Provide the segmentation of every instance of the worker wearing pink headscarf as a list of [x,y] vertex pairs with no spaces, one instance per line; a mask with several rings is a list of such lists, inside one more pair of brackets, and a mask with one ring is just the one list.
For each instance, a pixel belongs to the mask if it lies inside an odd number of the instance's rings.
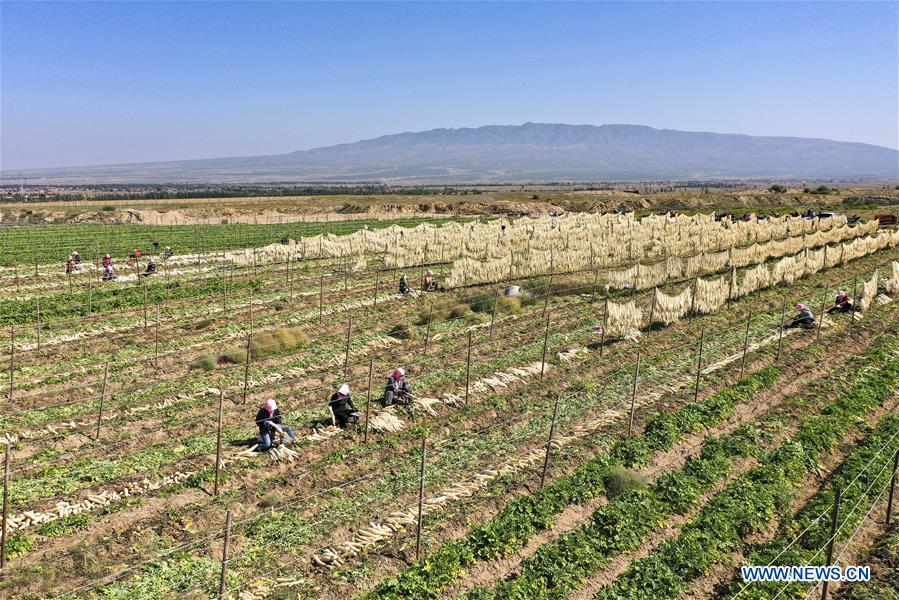
[[412,398],[411,388],[408,381],[405,376],[404,368],[398,367],[393,372],[387,381],[383,398],[382,403],[385,407],[390,406],[396,401],[406,398]]
[[341,428],[345,427],[349,423],[358,423],[360,419],[361,414],[353,404],[350,395],[350,389],[348,384],[344,383],[331,397],[329,401],[329,407],[333,415],[334,424]]
[[852,312],[853,308],[853,303],[848,293],[842,290],[837,293],[833,306],[827,311],[828,313],[841,312]]
[[804,304],[800,303],[794,307],[798,314],[795,316],[787,326],[791,328],[802,326],[812,326],[815,321],[815,317],[809,308]]
[[287,435],[291,441],[296,441],[296,437],[293,430],[282,422],[282,416],[275,400],[269,399],[263,404],[256,416],[256,423],[259,429],[259,441],[257,450],[262,452],[270,449],[272,445],[272,440],[276,432]]

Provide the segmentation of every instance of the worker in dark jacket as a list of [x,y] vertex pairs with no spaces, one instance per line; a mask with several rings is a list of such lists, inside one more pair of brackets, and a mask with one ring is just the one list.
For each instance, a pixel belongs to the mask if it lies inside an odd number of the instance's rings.
[[795,307],[798,313],[787,325],[788,328],[792,328],[802,326],[811,326],[815,323],[815,318],[810,309],[805,304],[797,304]]
[[275,400],[267,400],[260,409],[256,416],[256,423],[259,429],[259,440],[257,450],[261,452],[269,450],[272,446],[273,437],[278,433],[287,435],[291,441],[297,441],[293,429],[283,423],[281,413]]
[[427,270],[423,280],[423,290],[427,292],[434,292],[438,291],[438,285],[433,273],[431,270]]
[[408,381],[405,377],[405,372],[403,368],[396,368],[387,381],[382,402],[384,407],[391,406],[394,402],[413,397]]
[[412,290],[411,289],[408,284],[408,282],[405,274],[401,274],[399,281],[399,293],[405,295],[410,294]]
[[329,401],[329,407],[333,415],[333,421],[336,426],[343,428],[349,423],[358,423],[360,419],[361,414],[352,403],[349,386],[345,383],[331,397]]
[[842,290],[837,293],[833,306],[827,310],[828,313],[841,312],[845,313],[853,311],[853,304],[849,294]]
[[151,257],[147,265],[144,275],[147,276],[153,275],[157,273],[157,266],[155,260]]

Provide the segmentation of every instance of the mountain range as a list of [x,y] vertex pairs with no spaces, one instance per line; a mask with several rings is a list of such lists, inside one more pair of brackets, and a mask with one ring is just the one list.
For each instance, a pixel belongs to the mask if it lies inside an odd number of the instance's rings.
[[[395,134],[355,142],[274,155],[80,167],[38,169],[20,172],[29,179],[53,183],[186,183],[317,182],[380,181],[390,183],[483,183],[569,181],[852,178],[865,179],[899,178],[899,150],[867,144],[822,139],[679,131],[635,125],[581,125],[526,123],[522,125],[430,130]],[[2,173],[4,181],[18,178],[19,171]]]

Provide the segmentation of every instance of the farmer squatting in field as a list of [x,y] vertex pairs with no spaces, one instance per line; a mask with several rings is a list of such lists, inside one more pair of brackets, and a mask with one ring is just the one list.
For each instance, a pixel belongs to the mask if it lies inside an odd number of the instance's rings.
[[290,439],[290,441],[296,441],[296,437],[292,429],[283,423],[282,416],[275,400],[269,399],[263,404],[256,416],[256,423],[259,429],[259,443],[257,449],[261,452],[269,450],[272,446],[273,439],[276,434],[286,434]]
[[408,381],[405,376],[405,370],[399,366],[393,372],[387,381],[382,402],[383,406],[387,407],[392,405],[394,401],[407,400],[412,398],[411,388]]
[[350,388],[345,382],[331,397],[329,401],[329,407],[332,413],[334,424],[339,427],[345,428],[348,423],[358,423],[362,415],[353,404],[350,395]]

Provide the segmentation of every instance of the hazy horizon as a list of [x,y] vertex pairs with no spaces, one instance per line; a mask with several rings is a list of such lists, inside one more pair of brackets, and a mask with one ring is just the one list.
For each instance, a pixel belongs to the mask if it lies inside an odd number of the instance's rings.
[[708,3],[482,4],[126,3],[114,4],[2,2],[0,167],[4,171],[279,154],[411,131],[531,122],[601,125],[619,123],[677,130],[828,139],[898,148],[897,3]]
[[[275,156],[297,152],[328,148],[333,146],[348,145],[363,141],[370,141],[397,135],[421,133],[445,130],[452,131],[466,129],[476,130],[486,127],[516,127],[531,124],[545,125],[547,123],[538,123],[530,121],[525,123],[507,124],[486,124],[469,127],[451,128],[437,127],[417,132],[408,131],[400,132],[394,132],[358,140],[339,142],[325,146],[317,146],[309,148],[301,148],[283,153],[254,155],[207,156],[184,159],[169,159],[158,161],[146,161],[123,163],[108,163],[88,165],[49,165],[45,167],[2,169],[2,173],[7,177],[14,176],[16,171],[25,172],[58,169],[86,167],[95,167],[168,162],[177,162],[240,158],[250,158],[256,156]],[[615,124],[607,123],[603,124],[581,123],[554,123],[550,125],[586,126],[599,127],[607,125],[643,126],[640,124]],[[708,133],[728,135],[749,135],[730,132],[712,132],[706,131],[686,132],[663,127],[655,129],[662,131],[677,131],[683,133]],[[801,139],[831,141],[850,143],[865,143],[851,140],[829,140],[825,138],[818,138],[794,136],[769,136],[773,137],[791,137]],[[886,146],[878,146],[892,150],[897,149]]]

